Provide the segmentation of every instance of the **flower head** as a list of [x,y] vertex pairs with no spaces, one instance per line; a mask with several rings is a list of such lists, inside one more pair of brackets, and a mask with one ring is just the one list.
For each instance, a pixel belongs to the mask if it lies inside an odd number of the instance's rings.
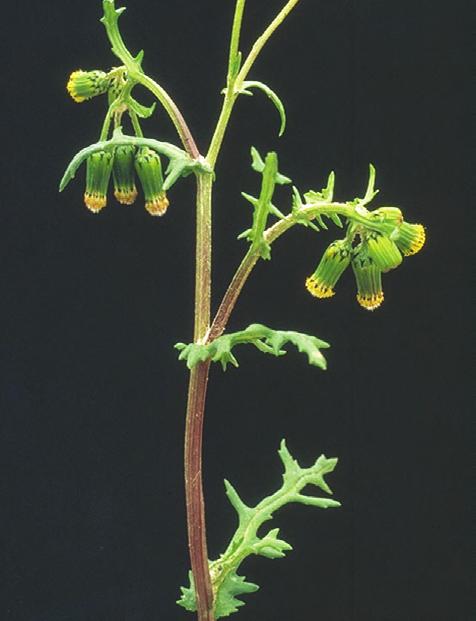
[[314,274],[306,280],[306,286],[309,292],[314,296],[320,298],[326,298],[331,297],[335,294],[334,287],[342,274],[349,265],[351,257],[351,247],[347,239],[334,241],[326,250]]
[[357,286],[357,300],[361,306],[368,310],[373,311],[381,305],[384,299],[381,280],[381,271],[367,252],[365,248],[361,248],[355,255],[352,260],[352,266],[356,280]]
[[426,234],[423,225],[419,224],[411,224],[404,221],[398,231],[398,233],[395,237],[395,242],[405,256],[413,255],[419,252],[425,244],[426,238]]
[[114,157],[112,152],[108,151],[98,151],[89,156],[87,160],[86,185],[86,190],[84,196],[84,200],[86,205],[92,212],[97,213],[105,207],[107,203],[107,192],[112,171]]
[[135,183],[135,175],[134,160],[135,148],[132,146],[125,145],[117,147],[115,151],[113,169],[114,195],[119,203],[129,205],[133,204],[137,197],[138,192]]
[[103,71],[97,70],[90,71],[76,70],[70,76],[67,85],[68,92],[74,101],[78,103],[81,103],[96,96],[106,93],[109,86],[109,80],[107,75]]
[[372,231],[367,235],[366,242],[369,257],[370,257],[378,268],[383,272],[387,272],[399,266],[402,261],[402,256],[396,244],[388,237],[382,234]]
[[147,147],[141,149],[137,155],[135,161],[135,167],[143,189],[145,198],[145,207],[150,214],[156,216],[161,216],[165,214],[169,205],[169,201],[163,188],[164,181],[160,156],[153,150]]

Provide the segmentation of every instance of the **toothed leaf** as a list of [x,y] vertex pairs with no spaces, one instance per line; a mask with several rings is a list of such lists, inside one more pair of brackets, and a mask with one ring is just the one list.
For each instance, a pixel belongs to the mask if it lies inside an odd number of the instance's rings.
[[[289,543],[278,537],[280,529],[274,528],[262,537],[258,534],[263,524],[273,519],[274,513],[287,504],[296,503],[323,508],[341,506],[338,502],[328,498],[320,498],[302,494],[303,490],[309,485],[313,485],[332,493],[323,477],[334,469],[338,460],[328,459],[322,454],[310,468],[302,468],[291,455],[284,440],[280,444],[279,455],[284,467],[282,486],[274,493],[264,499],[253,507],[247,506],[230,483],[225,481],[226,493],[238,516],[238,526],[226,550],[217,560],[210,562],[210,572],[215,599],[215,615],[217,619],[228,616],[236,612],[245,603],[238,597],[258,590],[258,586],[248,581],[237,573],[243,561],[250,555],[256,555],[271,559],[283,558],[293,548]],[[193,579],[190,575],[190,587],[182,587],[182,596],[178,603],[186,609],[195,612],[196,606]]]
[[275,206],[272,202],[276,184],[290,183],[289,179],[278,172],[278,159],[276,153],[272,152],[268,153],[265,160],[263,160],[257,149],[253,146],[251,150],[252,164],[252,168],[262,175],[262,182],[260,195],[258,198],[244,192],[241,194],[245,199],[252,204],[254,208],[252,228],[239,235],[238,239],[244,238],[248,240],[251,244],[252,249],[257,251],[262,259],[270,260],[271,256],[271,245],[265,240],[264,235],[270,213],[271,214],[281,219],[285,217]]
[[309,364],[325,370],[327,366],[326,360],[320,350],[330,347],[328,343],[313,336],[293,331],[286,331],[274,330],[261,324],[253,324],[242,331],[224,335],[219,337],[207,345],[192,343],[187,345],[180,343],[174,347],[180,351],[179,360],[185,360],[190,370],[199,363],[208,360],[221,363],[223,369],[226,370],[229,363],[238,366],[238,362],[232,351],[235,346],[245,344],[251,344],[264,353],[273,355],[278,357],[287,354],[283,347],[290,342],[302,353],[306,354]]
[[259,586],[251,582],[247,582],[245,577],[239,575],[233,572],[228,574],[217,593],[215,607],[215,615],[217,619],[229,616],[238,611],[239,608],[245,605],[243,601],[238,599],[238,596],[255,592],[259,590]]

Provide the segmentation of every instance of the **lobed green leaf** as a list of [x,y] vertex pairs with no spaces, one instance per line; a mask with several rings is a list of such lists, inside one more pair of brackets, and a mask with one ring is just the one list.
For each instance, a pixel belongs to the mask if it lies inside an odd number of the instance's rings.
[[227,369],[228,364],[238,367],[238,362],[232,350],[236,345],[251,344],[264,353],[276,356],[283,356],[287,352],[282,348],[289,343],[293,344],[300,352],[306,354],[310,365],[316,366],[324,370],[327,368],[326,360],[320,350],[331,346],[317,337],[298,332],[275,330],[261,324],[252,324],[245,330],[221,336],[208,344],[194,343],[187,344],[177,343],[174,347],[180,351],[179,360],[186,361],[187,367],[191,369],[201,362],[208,360],[221,363],[223,370]]
[[[254,507],[249,507],[243,502],[234,488],[229,482],[225,481],[226,493],[238,516],[238,526],[226,550],[217,560],[210,562],[210,571],[215,601],[215,617],[218,619],[234,613],[245,603],[237,597],[258,590],[258,586],[249,582],[237,573],[242,563],[248,556],[256,555],[271,559],[283,558],[287,552],[292,550],[292,546],[283,539],[278,538],[279,528],[274,528],[261,537],[258,533],[263,524],[272,519],[275,512],[282,507],[291,503],[299,503],[320,508],[339,507],[341,503],[329,498],[323,498],[301,493],[306,486],[313,485],[332,495],[331,490],[324,479],[325,475],[333,471],[337,463],[337,459],[328,459],[322,454],[310,468],[304,468],[292,457],[283,439],[279,451],[279,455],[284,467],[282,486],[273,494],[265,498]],[[177,603],[193,613],[196,609],[196,603],[193,577],[190,573],[190,586],[181,588],[182,596]]]

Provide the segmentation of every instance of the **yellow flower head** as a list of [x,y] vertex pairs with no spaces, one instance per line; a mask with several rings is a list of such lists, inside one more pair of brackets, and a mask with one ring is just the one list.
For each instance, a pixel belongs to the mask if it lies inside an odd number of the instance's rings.
[[164,182],[161,161],[159,154],[150,148],[142,148],[137,155],[135,161],[135,167],[144,192],[146,210],[153,216],[163,216],[166,212],[169,205],[169,202],[163,189]]
[[105,72],[97,70],[91,71],[76,70],[70,76],[67,85],[67,91],[75,102],[81,103],[96,96],[107,92],[109,84],[109,80]]
[[114,188],[114,194],[118,202],[122,204],[130,205],[134,203],[138,194],[135,182],[135,174],[134,161],[135,147],[125,145],[117,148],[114,154],[113,174]]
[[426,238],[425,228],[420,224],[412,224],[404,222],[399,229],[398,234],[395,238],[395,242],[404,255],[407,256],[413,255],[419,252],[425,244]]
[[381,275],[381,271],[375,264],[375,263],[365,250],[361,250],[352,260],[352,266],[356,280],[357,286],[357,301],[365,309],[372,311],[378,308],[384,300],[384,294],[382,288]]
[[97,213],[105,207],[107,203],[107,191],[112,171],[114,155],[110,152],[100,151],[89,156],[87,162],[86,185],[86,190],[84,196],[84,201],[86,205],[92,212]]
[[376,232],[372,232],[368,234],[366,242],[369,256],[371,257],[377,267],[383,272],[387,272],[399,266],[402,261],[402,256],[396,244],[388,237]]
[[342,274],[350,264],[351,248],[347,239],[334,241],[326,250],[314,274],[306,280],[306,287],[313,296],[320,298],[328,298],[335,295],[334,287]]

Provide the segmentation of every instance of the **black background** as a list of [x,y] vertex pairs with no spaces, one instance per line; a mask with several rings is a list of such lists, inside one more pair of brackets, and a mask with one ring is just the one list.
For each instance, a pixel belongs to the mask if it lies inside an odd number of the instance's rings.
[[[472,227],[468,142],[470,2],[305,0],[258,60],[251,77],[269,83],[285,99],[289,120],[287,134],[277,140],[278,116],[264,95],[241,99],[236,108],[217,170],[215,211],[214,300],[216,304],[246,247],[235,235],[248,226],[251,214],[239,191],[256,192],[259,179],[249,166],[249,146],[279,151],[281,168],[303,190],[321,188],[330,169],[337,171],[337,196],[344,201],[362,193],[370,160],[377,166],[380,203],[400,205],[409,220],[426,224],[428,241],[424,251],[384,278],[386,301],[373,315],[357,306],[352,275],[346,273],[333,300],[320,302],[308,295],[302,282],[314,269],[325,244],[339,235],[335,230],[316,236],[311,230],[294,230],[274,245],[272,263],[261,262],[246,287],[230,326],[236,330],[256,321],[315,334],[331,342],[328,372],[309,367],[294,351],[280,361],[243,347],[240,370],[212,372],[206,425],[205,476],[211,557],[218,556],[236,521],[223,493],[222,478],[229,478],[248,502],[255,502],[278,486],[281,472],[276,451],[281,437],[306,466],[322,452],[341,459],[329,481],[344,507],[326,512],[294,505],[277,514],[274,522],[296,549],[284,560],[250,559],[241,570],[262,588],[240,613],[242,621],[324,620],[329,621],[469,621],[475,612],[470,603],[468,486],[469,450],[469,232]],[[183,181],[170,192],[171,208],[165,219],[152,219],[142,208],[111,205],[96,217],[82,207],[82,175],[60,196],[56,185],[68,160],[80,148],[96,140],[104,112],[102,100],[79,106],[68,99],[63,85],[74,68],[107,68],[114,63],[100,23],[100,1],[57,1],[10,4],[3,8],[3,167],[0,248],[2,254],[1,459],[3,476],[2,531],[6,546],[0,617],[12,621],[156,621],[194,618],[173,604],[188,568],[182,483],[182,439],[187,376],[171,345],[191,338],[194,236],[193,179]],[[122,23],[130,49],[146,48],[145,68],[174,95],[204,151],[219,108],[233,3],[216,0],[133,1]],[[249,0],[243,42],[245,51],[280,5],[278,1]],[[176,139],[164,112],[146,122],[146,134],[168,140]],[[289,190],[280,190],[280,207],[288,206]]]

